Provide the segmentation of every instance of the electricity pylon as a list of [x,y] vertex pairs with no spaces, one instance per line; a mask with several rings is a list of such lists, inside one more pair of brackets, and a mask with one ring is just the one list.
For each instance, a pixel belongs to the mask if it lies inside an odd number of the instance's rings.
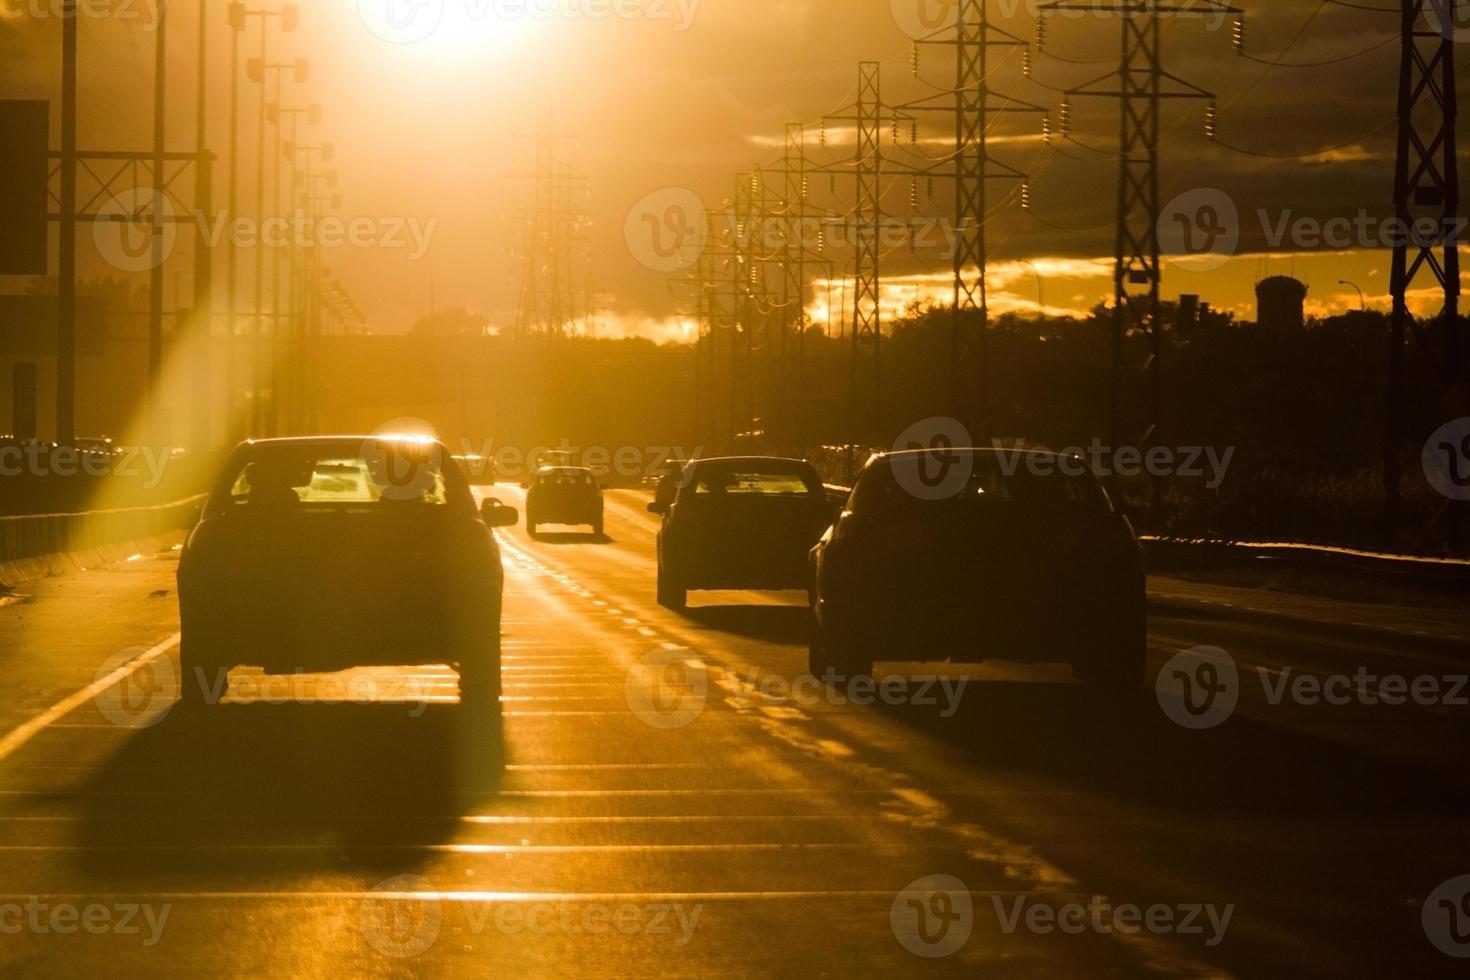
[[[1470,352],[1465,344],[1459,314],[1460,273],[1457,243],[1460,198],[1456,151],[1457,94],[1455,64],[1455,33],[1450,0],[1402,0],[1401,42],[1402,57],[1398,91],[1399,124],[1393,207],[1402,227],[1416,229],[1412,236],[1404,235],[1395,243],[1391,285],[1393,304],[1388,375],[1384,479],[1390,536],[1400,524],[1402,462],[1406,443],[1417,452],[1432,431],[1454,418],[1470,414]],[[1429,369],[1433,387],[1427,393],[1427,403],[1412,423],[1406,418],[1404,372],[1407,349],[1414,349]],[[1429,278],[1443,297],[1440,332],[1426,330],[1409,312],[1407,297],[1417,279]],[[1466,508],[1447,499],[1434,523],[1444,523],[1451,548],[1459,552],[1466,547]],[[1439,229],[1436,235],[1422,237],[1417,230],[1427,218]]]

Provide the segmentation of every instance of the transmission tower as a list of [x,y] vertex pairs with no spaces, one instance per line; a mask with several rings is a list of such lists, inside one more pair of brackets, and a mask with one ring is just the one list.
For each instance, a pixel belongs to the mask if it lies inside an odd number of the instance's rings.
[[[1459,317],[1460,271],[1457,244],[1460,197],[1456,150],[1457,97],[1451,0],[1402,0],[1401,46],[1402,56],[1398,92],[1399,123],[1394,192],[1395,213],[1405,228],[1415,228],[1428,217],[1440,231],[1435,236],[1401,236],[1394,249],[1391,286],[1393,302],[1387,393],[1387,415],[1384,478],[1390,535],[1400,524],[1402,462],[1406,444],[1418,451],[1430,433],[1449,420],[1470,413],[1470,363]],[[1407,298],[1416,280],[1429,277],[1444,297],[1439,331],[1428,329],[1410,314]],[[1410,422],[1404,403],[1406,350],[1413,348],[1428,368],[1433,388],[1424,392],[1426,403]],[[1457,552],[1466,549],[1466,509],[1447,500],[1434,521],[1446,527],[1449,546]]]
[[550,113],[541,113],[533,141],[534,164],[531,173],[519,176],[530,181],[532,208],[516,212],[523,225],[521,255],[523,261],[516,332],[521,337],[538,333],[555,339],[575,332],[574,274],[579,247],[584,244],[579,234],[587,218],[576,202],[586,194],[587,182],[559,153],[559,143],[569,137],[556,135]]
[[[1163,18],[1241,14],[1241,10],[1217,0],[1059,0],[1042,6],[1043,13],[1073,11],[1115,14],[1121,18],[1122,50],[1119,70],[1066,92],[1062,110],[1064,135],[1070,115],[1070,98],[1077,96],[1118,99],[1121,112],[1115,263],[1115,297],[1111,344],[1111,378],[1109,402],[1109,441],[1114,450],[1128,445],[1143,449],[1155,442],[1163,416],[1162,362],[1164,325],[1160,310],[1161,267],[1159,238],[1160,107],[1163,99],[1213,99],[1212,94],[1164,70],[1161,40]],[[1141,335],[1146,349],[1141,359],[1130,348],[1128,338]],[[1154,503],[1160,502],[1163,486],[1154,482]]]
[[978,439],[989,435],[991,410],[989,399],[987,254],[987,181],[994,179],[1024,180],[1026,175],[990,156],[987,134],[992,111],[1044,112],[1044,108],[1009,98],[994,98],[988,82],[988,53],[991,46],[1022,47],[1025,42],[988,22],[984,0],[956,0],[956,23],[916,42],[913,72],[919,74],[921,45],[939,45],[954,48],[955,76],[953,93],[941,93],[903,106],[907,110],[953,113],[955,130],[952,171],[934,174],[953,178],[956,245],[953,261],[954,289],[951,316],[951,411]]

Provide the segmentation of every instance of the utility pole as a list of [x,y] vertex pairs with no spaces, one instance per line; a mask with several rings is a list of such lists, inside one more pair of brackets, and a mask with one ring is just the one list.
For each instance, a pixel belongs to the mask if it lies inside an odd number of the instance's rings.
[[[193,342],[189,346],[193,359],[191,395],[191,443],[196,453],[203,453],[211,447],[212,376],[214,341],[213,288],[213,255],[201,224],[195,240],[194,319]],[[213,158],[207,150],[208,5],[210,0],[200,0],[199,7],[196,118],[196,153],[199,160],[196,187],[196,206],[200,214],[212,214]]]
[[63,0],[62,47],[62,83],[59,215],[58,302],[56,440],[63,445],[71,445],[75,439],[76,230],[77,218],[77,181],[78,159],[77,147],[78,21],[77,0]]
[[[1115,451],[1128,445],[1143,450],[1155,443],[1164,414],[1162,376],[1164,325],[1161,315],[1161,266],[1159,237],[1160,107],[1164,99],[1213,99],[1212,94],[1164,70],[1161,40],[1163,18],[1243,13],[1240,9],[1216,0],[1060,0],[1042,6],[1042,12],[1080,11],[1117,14],[1121,21],[1122,50],[1119,70],[1068,91],[1062,109],[1064,135],[1070,118],[1070,99],[1075,96],[1111,98],[1120,103],[1120,133],[1115,260],[1115,295],[1111,342],[1111,378],[1108,413],[1110,446]],[[1146,349],[1139,358],[1128,339],[1141,335]],[[1153,503],[1162,503],[1162,483],[1153,482]]]
[[[1395,215],[1413,235],[1401,236],[1394,249],[1392,273],[1392,319],[1387,384],[1384,477],[1389,544],[1401,524],[1402,461],[1406,443],[1417,452],[1429,435],[1447,421],[1470,414],[1470,347],[1466,345],[1459,313],[1460,271],[1458,248],[1460,194],[1456,148],[1457,98],[1454,25],[1448,0],[1402,0],[1401,42],[1402,54],[1398,93],[1398,137],[1394,193]],[[1444,298],[1438,331],[1416,321],[1409,311],[1407,297],[1417,279],[1430,278]],[[1435,525],[1443,524],[1451,551],[1464,552],[1469,531],[1465,503],[1446,500],[1436,516]],[[1411,417],[1405,406],[1405,359],[1408,348],[1416,350],[1428,371],[1424,403]],[[1437,234],[1424,237],[1418,229],[1426,219],[1437,226]]]
[[154,446],[163,446],[165,439],[173,440],[173,433],[165,427],[161,397],[163,350],[163,287],[165,259],[162,209],[167,187],[165,170],[166,138],[166,68],[167,4],[159,7],[155,35],[153,160],[152,167],[152,258],[150,272],[150,300],[147,351],[146,429]]
[[1040,106],[992,95],[988,79],[988,53],[991,46],[1023,47],[1025,42],[988,22],[984,0],[955,0],[956,16],[953,28],[945,28],[915,42],[914,73],[919,74],[921,45],[940,45],[954,48],[955,70],[953,93],[941,93],[902,107],[909,111],[937,111],[954,114],[953,173],[954,187],[955,250],[953,257],[953,304],[951,310],[951,415],[965,424],[977,442],[992,435],[988,354],[987,219],[987,181],[995,179],[1025,180],[1023,173],[992,158],[987,139],[992,111],[1044,112]]
[[775,379],[773,433],[776,446],[800,456],[807,446],[805,403],[809,393],[805,355],[805,312],[806,256],[804,232],[807,180],[803,124],[796,123],[787,125],[783,163],[784,191],[783,197],[784,231],[781,259],[781,309],[777,375]]

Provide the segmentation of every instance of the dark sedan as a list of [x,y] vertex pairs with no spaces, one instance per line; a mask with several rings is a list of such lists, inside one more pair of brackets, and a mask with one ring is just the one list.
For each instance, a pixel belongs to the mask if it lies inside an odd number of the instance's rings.
[[499,550],[490,528],[516,524],[517,511],[488,499],[478,514],[465,475],[442,445],[429,439],[366,437],[247,441],[232,454],[183,550],[178,576],[182,623],[182,695],[186,703],[215,703],[227,690],[229,668],[249,665],[276,674],[333,671],[359,666],[448,664],[459,669],[461,702],[489,707],[498,701],[503,577]]
[[1141,548],[1130,525],[1080,459],[1040,452],[949,449],[874,456],[862,473],[839,520],[812,551],[814,605],[810,665],[813,674],[871,675],[875,661],[976,662],[987,659],[1069,663],[1079,679],[1114,688],[1136,688],[1143,680],[1146,634],[1145,584]]
[[601,487],[591,469],[566,466],[541,468],[527,487],[526,510],[527,529],[534,537],[542,525],[588,525],[596,536],[604,534],[604,502]]
[[808,583],[806,555],[836,514],[821,480],[810,464],[797,460],[755,457],[696,460],[679,476],[666,479],[648,510],[664,518],[658,537],[658,602],[671,609],[684,609],[689,590],[806,590]]

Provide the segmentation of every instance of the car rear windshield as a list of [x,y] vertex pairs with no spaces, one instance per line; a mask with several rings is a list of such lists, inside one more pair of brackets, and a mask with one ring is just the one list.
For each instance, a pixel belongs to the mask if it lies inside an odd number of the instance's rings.
[[767,469],[754,466],[696,467],[688,492],[696,496],[727,495],[772,496],[805,496],[822,493],[821,483],[814,474],[795,469]]
[[540,474],[537,481],[541,486],[562,487],[584,487],[593,484],[592,476],[588,473],[580,471],[553,471]]
[[455,497],[446,469],[453,464],[439,447],[414,443],[385,442],[348,446],[315,447],[311,446],[263,447],[245,457],[228,477],[228,491],[221,503],[221,510],[349,510],[407,505],[422,507],[447,507]]
[[995,508],[1049,512],[1106,512],[1109,508],[1107,496],[1092,473],[1061,472],[1056,466],[1040,467],[1029,465],[1019,453],[1012,461],[989,455],[949,454],[935,453],[884,459],[874,462],[859,479],[849,506],[854,513],[941,510],[956,507],[980,509]]

